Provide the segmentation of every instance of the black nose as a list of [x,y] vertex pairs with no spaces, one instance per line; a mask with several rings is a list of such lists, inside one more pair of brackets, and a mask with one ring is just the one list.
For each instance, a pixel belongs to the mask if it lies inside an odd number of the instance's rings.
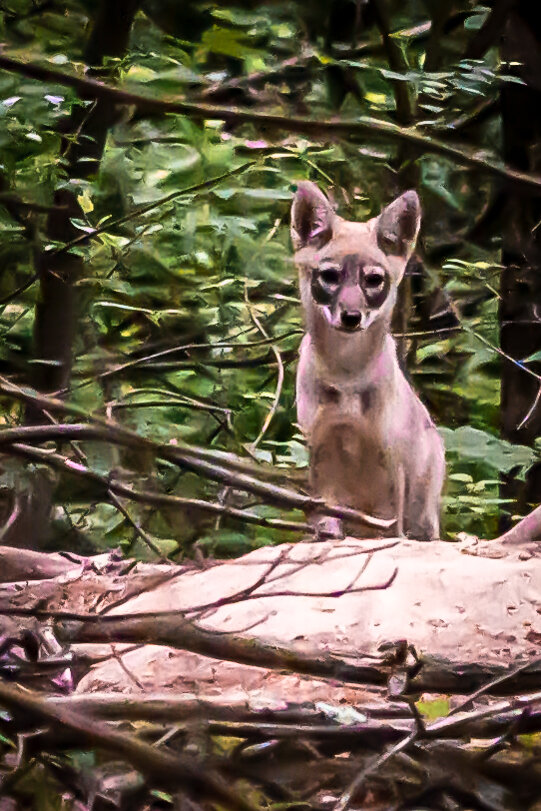
[[341,314],[341,323],[344,328],[350,330],[354,330],[360,325],[361,321],[361,313],[358,311],[343,311]]

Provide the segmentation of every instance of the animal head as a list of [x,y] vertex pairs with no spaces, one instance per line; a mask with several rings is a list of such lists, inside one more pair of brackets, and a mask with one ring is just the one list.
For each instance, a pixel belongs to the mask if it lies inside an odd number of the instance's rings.
[[329,200],[313,182],[302,181],[298,185],[291,210],[291,235],[297,263],[301,274],[301,292],[305,306],[311,302],[315,303],[328,323],[334,328],[346,332],[354,332],[367,329],[380,318],[390,319],[396,298],[396,291],[415,246],[420,224],[421,212],[417,193],[411,190],[404,193],[385,208],[378,217],[364,223],[358,223],[347,221],[335,214]]

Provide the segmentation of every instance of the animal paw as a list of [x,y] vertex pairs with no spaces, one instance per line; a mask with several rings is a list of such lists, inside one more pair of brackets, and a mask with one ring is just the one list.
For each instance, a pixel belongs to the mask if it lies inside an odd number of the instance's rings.
[[344,538],[345,534],[342,522],[341,520],[335,517],[323,517],[318,520],[315,526],[315,541],[336,540],[340,540]]

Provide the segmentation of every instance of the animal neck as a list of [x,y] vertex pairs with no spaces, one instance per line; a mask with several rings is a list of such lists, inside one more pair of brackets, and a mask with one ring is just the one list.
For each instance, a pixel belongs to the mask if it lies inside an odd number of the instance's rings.
[[326,323],[317,323],[310,332],[312,343],[316,356],[317,366],[321,375],[327,379],[339,379],[345,381],[358,382],[359,377],[369,379],[390,376],[398,366],[395,343],[390,331],[389,323],[382,319],[365,330],[352,333],[346,333],[332,328]]

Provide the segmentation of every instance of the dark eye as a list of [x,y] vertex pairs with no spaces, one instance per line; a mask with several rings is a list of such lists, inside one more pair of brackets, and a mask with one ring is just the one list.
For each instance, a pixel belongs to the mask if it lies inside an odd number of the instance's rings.
[[320,278],[323,283],[329,285],[339,285],[341,278],[341,273],[336,269],[329,268],[321,271],[320,274]]
[[364,277],[364,281],[366,288],[371,290],[375,290],[382,286],[384,282],[384,274],[377,272],[368,272]]

